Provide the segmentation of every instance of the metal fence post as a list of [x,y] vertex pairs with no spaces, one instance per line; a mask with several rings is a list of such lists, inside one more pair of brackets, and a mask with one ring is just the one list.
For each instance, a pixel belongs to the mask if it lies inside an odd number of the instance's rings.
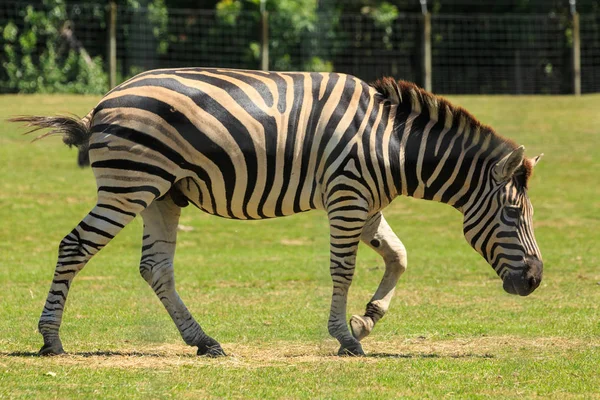
[[266,9],[266,0],[261,0],[260,4],[261,22],[261,70],[265,71],[269,71],[269,19],[268,12]]
[[581,95],[581,53],[580,30],[580,20],[579,15],[575,9],[575,1],[571,0],[571,7],[573,22],[573,80],[574,94],[577,96]]
[[579,25],[579,14],[577,11],[577,0],[569,0],[569,4],[571,7],[571,14],[573,17],[573,93],[577,96],[581,96],[581,39]]
[[427,6],[427,0],[420,0],[423,16],[424,23],[423,28],[423,70],[424,88],[428,91],[432,91],[432,66],[431,31],[431,15],[428,11]]
[[108,50],[109,72],[109,84],[111,89],[116,86],[116,72],[117,68],[116,49],[116,30],[117,8],[116,2],[111,1],[109,5],[108,30],[109,35],[108,40]]

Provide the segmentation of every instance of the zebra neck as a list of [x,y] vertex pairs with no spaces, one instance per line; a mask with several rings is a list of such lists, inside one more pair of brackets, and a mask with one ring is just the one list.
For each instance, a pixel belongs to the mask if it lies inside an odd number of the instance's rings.
[[395,123],[395,129],[399,155],[398,159],[399,177],[398,194],[446,203],[460,210],[479,191],[485,186],[491,167],[504,150],[505,144],[493,131],[464,115],[440,112],[430,117],[430,112],[420,112],[399,110]]

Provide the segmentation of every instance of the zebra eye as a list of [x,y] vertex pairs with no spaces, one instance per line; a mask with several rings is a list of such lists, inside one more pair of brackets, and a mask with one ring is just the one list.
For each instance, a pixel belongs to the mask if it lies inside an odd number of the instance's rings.
[[505,208],[505,212],[508,218],[516,219],[519,217],[520,213],[520,211],[518,207],[510,206]]

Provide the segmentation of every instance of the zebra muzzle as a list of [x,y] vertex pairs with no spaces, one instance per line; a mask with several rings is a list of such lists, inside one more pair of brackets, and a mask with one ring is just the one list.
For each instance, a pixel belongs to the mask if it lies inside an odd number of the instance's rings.
[[503,288],[508,293],[522,296],[526,296],[532,293],[541,283],[543,272],[543,264],[541,260],[531,257],[525,257],[525,269],[521,272],[516,272],[508,274],[505,277],[503,281]]

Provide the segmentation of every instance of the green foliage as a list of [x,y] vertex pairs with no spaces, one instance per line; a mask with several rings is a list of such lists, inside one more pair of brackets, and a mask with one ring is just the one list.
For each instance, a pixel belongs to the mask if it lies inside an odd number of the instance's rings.
[[103,69],[101,57],[87,58],[77,49],[71,48],[61,34],[64,29],[69,27],[64,0],[45,0],[41,10],[36,10],[31,4],[22,10],[24,26],[20,32],[15,22],[10,21],[1,28],[0,47],[4,50],[0,57],[0,92],[39,93],[104,93],[108,86],[107,76]]
[[216,8],[217,18],[223,23],[231,26],[235,25],[237,18],[242,10],[242,5],[241,1],[237,0],[222,0],[217,3]]
[[[270,69],[320,71],[343,70],[372,80],[371,68],[365,60],[376,54],[385,62],[372,75],[397,74],[398,69],[393,60],[410,58],[414,70],[406,79],[419,80],[418,55],[420,32],[408,39],[399,32],[401,12],[421,12],[418,0],[264,0],[269,14],[269,33]],[[258,68],[260,64],[261,0],[118,0],[119,7],[118,30],[119,49],[125,49],[119,56],[119,76],[125,78],[143,70],[184,65],[209,66],[229,66],[237,68]],[[0,92],[58,92],[103,93],[108,87],[102,60],[106,53],[102,40],[88,45],[92,58],[83,57],[79,50],[71,48],[60,34],[70,22],[65,3],[72,0],[45,0],[42,6],[22,6],[19,18],[0,23]],[[564,18],[566,47],[573,45],[566,0],[517,0],[508,2],[449,0],[430,0],[427,5],[433,13],[555,13]],[[106,29],[104,2],[90,8],[98,30]],[[567,73],[560,64],[539,63],[548,76],[558,79]],[[592,12],[600,10],[600,0],[577,0],[579,12]],[[183,7],[214,10],[215,14],[184,11]],[[434,29],[434,43],[439,44],[446,39]],[[215,43],[229,46],[225,51],[215,51]],[[596,22],[590,19],[585,25],[589,31]],[[345,14],[355,14],[357,19],[342,18]],[[516,49],[523,40],[514,38]]]
[[152,32],[154,36],[158,41],[157,48],[157,54],[163,55],[167,53],[169,45],[168,22],[168,10],[164,0],[153,0],[148,6],[148,19],[152,26]]
[[310,60],[305,67],[306,60],[292,59],[292,54],[297,53],[299,48],[307,47],[311,48],[314,47],[310,40],[310,36],[316,29],[316,25],[318,21],[317,10],[317,5],[315,0],[285,0],[281,1],[271,1],[267,2],[267,8],[270,13],[269,23],[270,31],[270,38],[269,42],[270,52],[270,68],[277,70],[297,70],[310,69]]
[[382,40],[386,48],[391,49],[393,48],[393,44],[391,40],[392,30],[392,26],[394,22],[399,16],[399,12],[396,6],[384,1],[375,7],[364,7],[361,11],[365,14],[369,15],[373,20],[376,26],[383,29],[385,33],[384,34]]
[[333,72],[333,65],[331,61],[326,61],[319,57],[313,56],[304,64],[304,71],[325,72]]
[[391,25],[396,18],[398,17],[399,13],[397,7],[387,2],[383,2],[377,7],[371,8],[367,8],[368,14],[372,17],[375,22],[377,26],[383,27],[387,29],[391,29]]
[[18,33],[18,29],[14,23],[10,22],[5,26],[2,28],[1,26],[0,29],[3,33],[2,37],[5,41],[9,42],[13,42],[16,40]]
[[[481,13],[520,13],[565,14],[569,12],[569,0],[470,0],[427,0],[429,12],[440,13],[476,14]],[[334,9],[346,12],[357,12],[366,7],[377,7],[386,0],[321,0],[319,3],[320,9]],[[388,2],[395,6],[400,12],[421,12],[420,0],[394,0]],[[600,0],[577,0],[577,10],[581,13],[596,13],[600,11]]]

